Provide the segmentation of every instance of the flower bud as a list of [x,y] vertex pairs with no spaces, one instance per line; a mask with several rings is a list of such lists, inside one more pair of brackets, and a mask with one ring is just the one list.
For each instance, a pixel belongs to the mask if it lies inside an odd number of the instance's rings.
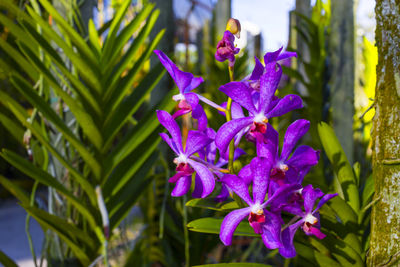
[[238,38],[240,38],[241,26],[239,20],[232,18],[230,18],[227,23],[226,28],[227,31],[229,31]]

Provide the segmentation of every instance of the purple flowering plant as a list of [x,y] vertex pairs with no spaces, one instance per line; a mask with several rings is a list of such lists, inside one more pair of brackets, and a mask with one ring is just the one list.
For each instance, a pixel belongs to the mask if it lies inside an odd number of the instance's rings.
[[[307,234],[322,239],[326,236],[320,231],[319,208],[338,194],[324,194],[321,190],[310,185],[303,185],[303,178],[319,160],[319,152],[308,146],[299,146],[295,149],[296,145],[309,129],[309,121],[302,119],[297,120],[288,127],[283,139],[283,144],[280,151],[278,133],[269,122],[270,118],[281,116],[293,110],[303,108],[302,99],[296,95],[287,95],[279,99],[275,94],[282,76],[282,69],[278,61],[298,56],[293,52],[283,52],[282,48],[264,55],[264,65],[257,58],[253,72],[241,81],[234,81],[233,76],[235,57],[240,51],[234,45],[235,36],[240,32],[240,23],[236,20],[230,20],[222,39],[217,45],[215,59],[219,61],[229,60],[228,67],[231,79],[229,83],[223,85],[218,89],[227,96],[227,102],[218,104],[193,91],[204,81],[201,77],[195,77],[190,73],[182,71],[161,51],[155,51],[159,59],[171,76],[179,89],[179,94],[173,96],[173,100],[178,102],[178,110],[172,115],[162,110],[157,110],[157,118],[169,133],[160,133],[161,137],[175,153],[176,172],[168,181],[174,185],[171,195],[177,197],[186,195],[193,186],[192,198],[207,198],[218,188],[222,188],[220,192],[213,200],[217,202],[225,201],[229,196],[233,197],[237,204],[233,210],[226,215],[221,224],[219,233],[220,239],[224,245],[230,245],[236,228],[245,218],[256,234],[261,237],[266,247],[270,249],[278,249],[282,256],[288,258],[296,256],[293,240],[296,231],[300,228]],[[215,108],[226,117],[226,122],[217,130],[208,128],[208,119],[203,108],[203,103]],[[245,153],[239,146],[241,142],[249,142],[254,144],[256,153],[248,164],[236,171],[232,163]],[[187,114],[196,120],[195,128],[182,136],[182,131],[177,121],[179,117]],[[289,221],[283,219],[283,214],[292,216]]]

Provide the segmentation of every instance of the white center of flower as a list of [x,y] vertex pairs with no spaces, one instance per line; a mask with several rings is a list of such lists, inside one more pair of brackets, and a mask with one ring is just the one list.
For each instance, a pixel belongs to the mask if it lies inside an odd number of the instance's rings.
[[255,116],[253,121],[257,123],[265,123],[265,122],[267,119],[263,113],[260,113]]
[[258,203],[257,203],[251,207],[251,212],[258,215],[262,215],[263,214],[263,210],[262,206]]
[[184,95],[180,93],[180,94],[175,95],[171,98],[175,101],[178,101],[185,100],[185,96]]
[[311,224],[312,225],[316,224],[318,221],[319,220],[310,213],[308,214],[307,214],[305,218],[305,222],[307,222]]
[[288,166],[285,164],[281,162],[279,163],[278,164],[278,168],[282,170],[283,171],[287,171],[288,170]]
[[181,163],[187,163],[187,159],[186,155],[182,154],[179,155],[179,156],[175,158],[173,162],[177,165],[179,165]]

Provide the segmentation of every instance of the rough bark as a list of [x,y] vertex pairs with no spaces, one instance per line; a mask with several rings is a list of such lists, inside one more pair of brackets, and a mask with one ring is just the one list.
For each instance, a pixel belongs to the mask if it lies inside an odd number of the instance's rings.
[[354,31],[354,5],[353,0],[336,0],[331,2],[331,32],[329,40],[329,57],[331,61],[331,78],[330,82],[331,88],[331,96],[332,120],[335,131],[347,157],[351,164],[353,161],[353,125],[354,103],[355,60]]
[[374,142],[373,147],[373,173],[375,181],[375,197],[376,203],[373,207],[371,221],[371,239],[367,262],[369,266],[398,266],[400,257],[400,68],[400,0],[378,0],[376,4],[376,42],[378,49],[377,84],[376,83],[375,106],[376,112],[373,121],[373,128],[372,137]]

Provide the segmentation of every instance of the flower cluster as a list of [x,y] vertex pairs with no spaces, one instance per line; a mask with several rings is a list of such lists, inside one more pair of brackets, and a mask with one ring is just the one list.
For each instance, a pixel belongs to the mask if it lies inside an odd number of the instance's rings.
[[[180,92],[172,98],[178,102],[178,110],[172,115],[165,111],[157,110],[157,118],[170,134],[160,133],[161,137],[175,153],[176,172],[168,181],[176,184],[171,195],[177,197],[189,193],[194,173],[194,189],[191,195],[196,198],[208,197],[214,190],[216,183],[220,183],[221,191],[215,200],[223,201],[235,193],[247,206],[232,211],[224,219],[221,225],[220,238],[225,245],[231,244],[233,234],[240,222],[246,218],[256,234],[260,234],[266,247],[270,249],[278,248],[281,255],[285,257],[294,257],[296,253],[293,243],[294,234],[300,227],[308,235],[313,235],[321,239],[325,237],[320,228],[318,211],[322,205],[338,194],[325,194],[311,185],[302,186],[304,176],[309,172],[310,168],[318,163],[320,153],[308,146],[299,146],[295,149],[297,143],[308,130],[310,125],[309,121],[302,119],[295,121],[287,128],[279,154],[279,135],[269,122],[270,118],[281,116],[295,109],[302,108],[302,99],[296,95],[288,95],[282,98],[274,96],[282,75],[282,69],[278,61],[296,56],[294,52],[282,52],[282,48],[264,56],[264,65],[256,57],[256,64],[252,73],[242,81],[231,81],[218,89],[227,95],[230,103],[217,104],[192,91],[202,83],[203,79],[181,70],[161,51],[154,51],[175,82]],[[229,60],[230,71],[233,66],[238,49],[233,46],[234,36],[228,29],[218,45],[215,57],[218,61]],[[232,168],[226,169],[229,160],[237,160],[245,152],[238,147],[242,139],[255,144],[256,156],[236,174]],[[231,116],[226,116],[228,121],[216,131],[208,127],[207,117],[201,102],[219,110],[224,116],[229,112]],[[188,131],[187,136],[182,137],[181,130],[176,120],[179,116],[190,113],[197,120],[196,129]],[[286,223],[282,218],[282,214],[293,214],[293,219]]]

